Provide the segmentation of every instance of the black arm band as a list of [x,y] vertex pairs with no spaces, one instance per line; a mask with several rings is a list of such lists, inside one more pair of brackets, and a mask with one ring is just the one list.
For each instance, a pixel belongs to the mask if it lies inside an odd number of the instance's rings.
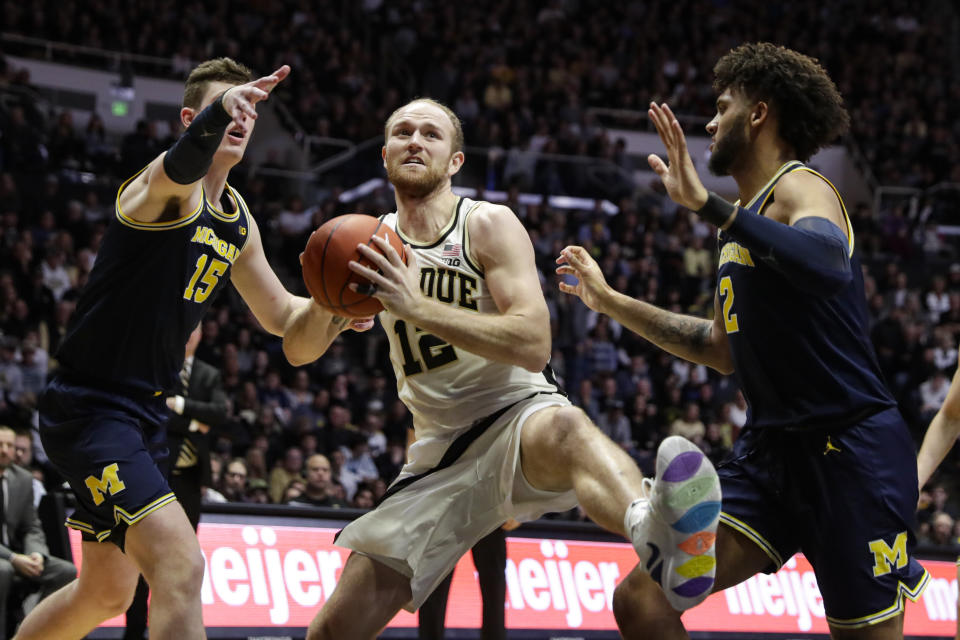
[[705,221],[718,227],[723,227],[729,220],[736,210],[736,206],[710,190],[708,194],[708,199],[704,206],[695,212]]
[[212,163],[213,157],[223,138],[224,132],[233,119],[223,106],[223,94],[201,112],[193,121],[184,133],[165,155],[163,162],[164,170],[169,178],[179,184],[191,184],[201,179],[206,173]]

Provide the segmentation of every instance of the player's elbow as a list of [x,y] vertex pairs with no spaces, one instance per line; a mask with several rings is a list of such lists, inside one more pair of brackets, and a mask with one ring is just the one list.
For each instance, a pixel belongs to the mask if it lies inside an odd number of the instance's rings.
[[309,353],[290,344],[285,339],[281,348],[289,364],[294,367],[298,367],[306,365],[316,360],[319,356]]
[[547,366],[549,362],[551,354],[551,344],[549,338],[545,340],[539,339],[527,349],[524,352],[520,365],[529,371],[536,373],[542,372]]
[[734,372],[734,364],[731,352],[728,346],[717,348],[713,358],[707,365],[722,375],[732,375]]

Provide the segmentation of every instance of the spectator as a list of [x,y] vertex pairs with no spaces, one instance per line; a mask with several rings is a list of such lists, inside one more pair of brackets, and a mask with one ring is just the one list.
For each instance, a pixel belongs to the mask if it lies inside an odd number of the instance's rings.
[[958,543],[957,538],[953,535],[954,523],[954,519],[949,514],[939,511],[934,513],[931,522],[931,526],[927,538],[922,542],[936,546],[947,546],[956,547]]
[[269,480],[269,491],[270,501],[277,503],[282,502],[283,492],[293,479],[303,479],[303,455],[299,447],[293,446],[286,450],[283,460],[274,466],[270,473]]
[[942,370],[935,370],[932,377],[922,383],[919,388],[921,404],[921,420],[928,425],[930,421],[942,405],[947,396],[949,388],[949,380]]
[[35,463],[33,454],[34,448],[33,435],[34,431],[16,431],[14,442],[14,463],[20,467],[30,472],[33,477],[32,484],[33,488],[34,508],[39,507],[40,501],[47,492],[43,480],[43,470]]
[[338,507],[345,506],[343,501],[334,494],[332,487],[331,465],[325,455],[317,454],[308,459],[306,467],[307,471],[307,477],[303,493],[298,497],[288,502],[291,506]]
[[633,444],[630,423],[629,419],[624,415],[624,403],[617,398],[607,399],[604,412],[600,415],[596,424],[599,429],[613,441],[629,452],[633,450]]
[[684,408],[683,415],[674,420],[670,427],[668,435],[680,435],[690,440],[701,446],[706,433],[706,428],[700,418],[700,412],[699,405],[694,402],[688,402]]
[[238,458],[233,460],[228,464],[223,476],[223,487],[222,496],[229,502],[246,502],[246,496],[247,470],[244,460]]
[[14,589],[22,589],[27,596],[23,603],[24,614],[29,612],[38,602],[74,579],[77,573],[73,564],[62,559],[50,556],[35,505],[33,491],[33,478],[30,472],[15,465],[15,432],[9,427],[0,425],[0,482],[2,486],[4,501],[3,517],[0,521],[0,637],[6,638],[8,607]]

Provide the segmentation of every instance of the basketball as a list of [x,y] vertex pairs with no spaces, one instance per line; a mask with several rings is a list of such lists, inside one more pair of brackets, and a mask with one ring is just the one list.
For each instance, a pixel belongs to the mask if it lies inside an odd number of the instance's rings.
[[[371,238],[376,235],[386,239],[406,263],[402,240],[394,231],[383,224],[377,217],[361,214],[346,214],[330,219],[311,234],[303,254],[302,267],[303,279],[310,294],[317,303],[338,315],[353,318],[371,317],[384,309],[381,302],[364,290],[363,285],[370,285],[369,281],[350,270],[348,264],[352,259],[366,266],[374,266],[356,250],[357,245],[363,243],[379,251]],[[362,286],[358,292],[348,287],[352,282]]]

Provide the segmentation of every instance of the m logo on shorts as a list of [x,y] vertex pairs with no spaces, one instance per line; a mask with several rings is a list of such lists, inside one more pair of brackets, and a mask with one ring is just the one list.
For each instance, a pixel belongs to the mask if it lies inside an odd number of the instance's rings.
[[870,551],[874,554],[875,560],[873,571],[875,577],[883,576],[891,572],[891,564],[900,569],[906,566],[908,562],[907,543],[907,532],[904,531],[897,534],[892,548],[882,539],[873,540],[868,543]]
[[101,476],[99,479],[92,475],[87,477],[85,481],[85,485],[90,491],[95,505],[98,506],[103,503],[105,494],[109,491],[109,495],[115,495],[125,489],[125,484],[118,478],[118,463],[112,463],[104,468]]

